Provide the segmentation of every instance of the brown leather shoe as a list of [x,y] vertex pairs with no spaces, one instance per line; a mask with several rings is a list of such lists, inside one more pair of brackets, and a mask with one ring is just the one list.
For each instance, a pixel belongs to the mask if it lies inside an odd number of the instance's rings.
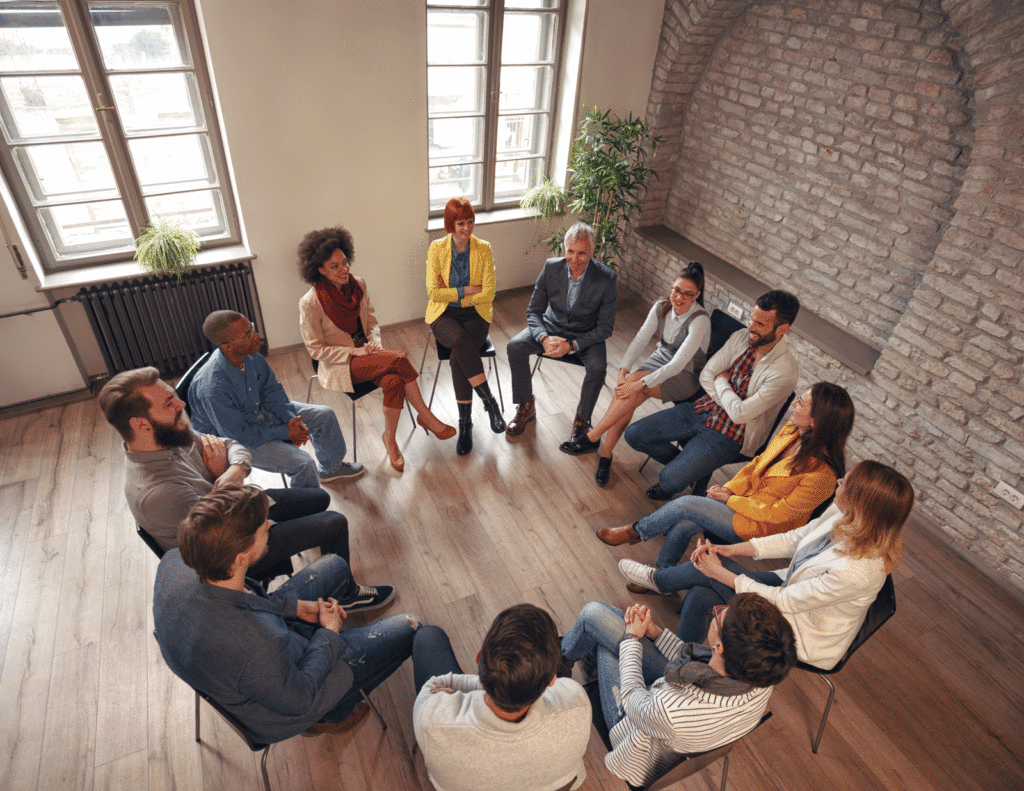
[[603,528],[597,531],[596,536],[603,542],[611,546],[619,546],[625,544],[639,544],[642,540],[635,528],[636,523],[633,524],[626,526],[611,528]]
[[364,701],[357,703],[348,717],[343,721],[338,723],[318,722],[302,733],[305,735],[317,735],[343,733],[350,730],[367,716],[370,710],[369,705]]
[[633,582],[629,582],[626,586],[627,591],[638,594],[661,595],[659,591],[653,590]]
[[585,421],[577,414],[574,419],[574,420],[569,440],[569,443],[575,443],[578,437],[590,430],[591,426],[590,421]]
[[536,415],[535,398],[531,399],[519,405],[511,422],[507,423],[506,434],[510,436],[517,436],[523,433],[527,423],[535,419]]

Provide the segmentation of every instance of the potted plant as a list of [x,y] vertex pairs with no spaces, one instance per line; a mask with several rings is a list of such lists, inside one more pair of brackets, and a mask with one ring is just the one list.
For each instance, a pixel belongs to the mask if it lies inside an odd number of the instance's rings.
[[135,258],[145,270],[160,274],[174,275],[179,279],[187,272],[202,244],[194,231],[164,220],[158,220],[149,224],[135,241],[136,247]]
[[[661,138],[651,136],[651,127],[646,121],[631,114],[627,119],[620,119],[608,110],[600,111],[596,106],[586,111],[570,151],[569,182],[565,191],[551,178],[524,194],[520,207],[547,219],[563,214],[566,207],[594,227],[597,237],[594,256],[614,269],[617,257],[621,255],[621,234],[626,223],[641,210],[648,186],[659,174],[649,163],[656,155]],[[546,241],[553,254],[559,252],[565,231],[552,234]]]

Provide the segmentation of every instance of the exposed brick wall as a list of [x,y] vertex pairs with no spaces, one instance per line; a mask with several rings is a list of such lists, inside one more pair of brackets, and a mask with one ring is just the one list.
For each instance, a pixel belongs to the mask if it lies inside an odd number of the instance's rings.
[[[796,342],[803,386],[823,378],[843,384],[855,399],[859,413],[849,451],[857,458],[875,458],[894,465],[913,480],[920,507],[944,530],[959,551],[1024,593],[1024,530],[1021,513],[991,494],[997,479],[1024,491],[1024,265],[1024,124],[1024,12],[1018,4],[974,2],[806,2],[751,4],[718,39],[678,121],[683,130],[676,173],[661,221],[772,286],[793,289],[807,306],[882,350],[872,374],[861,377],[801,339]],[[662,293],[682,263],[646,240],[630,235],[620,283],[648,299]],[[710,306],[729,302],[722,288],[708,292]]]

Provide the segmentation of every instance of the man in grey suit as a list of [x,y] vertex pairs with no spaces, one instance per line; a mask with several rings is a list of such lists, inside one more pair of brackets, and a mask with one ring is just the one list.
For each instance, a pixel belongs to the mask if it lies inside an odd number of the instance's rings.
[[586,370],[569,442],[588,427],[606,372],[606,340],[613,332],[617,305],[616,274],[592,257],[595,247],[595,231],[588,225],[578,221],[566,233],[564,243],[565,257],[547,259],[537,280],[527,311],[528,327],[515,336],[507,345],[507,354],[511,371],[513,399],[518,406],[515,416],[507,428],[507,435],[521,435],[527,423],[536,417],[529,356],[542,354],[553,359],[575,354]]

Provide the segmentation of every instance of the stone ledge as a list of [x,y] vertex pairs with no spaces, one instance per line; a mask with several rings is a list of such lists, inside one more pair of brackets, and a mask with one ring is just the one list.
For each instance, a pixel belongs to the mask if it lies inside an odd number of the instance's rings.
[[[704,267],[706,276],[751,303],[770,288],[765,284],[671,229],[661,224],[636,228],[635,233],[640,237],[658,244],[687,262],[696,260]],[[795,333],[862,375],[866,375],[872,370],[881,353],[845,330],[821,318],[803,306],[793,326]]]

